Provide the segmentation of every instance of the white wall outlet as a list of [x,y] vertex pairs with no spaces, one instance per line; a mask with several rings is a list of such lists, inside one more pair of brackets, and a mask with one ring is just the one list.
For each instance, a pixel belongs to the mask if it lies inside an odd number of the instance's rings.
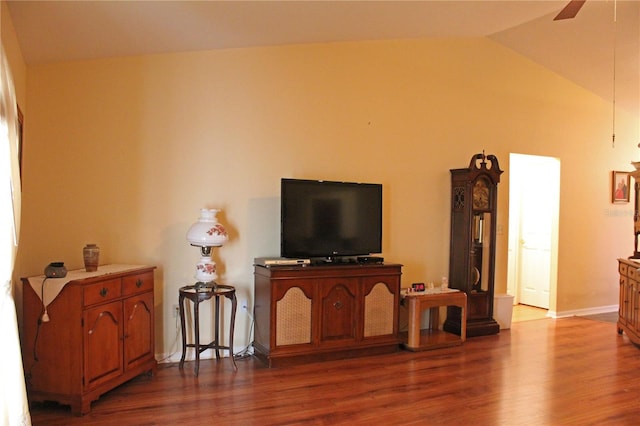
[[240,309],[245,312],[248,311],[248,303],[247,299],[242,299],[240,302]]

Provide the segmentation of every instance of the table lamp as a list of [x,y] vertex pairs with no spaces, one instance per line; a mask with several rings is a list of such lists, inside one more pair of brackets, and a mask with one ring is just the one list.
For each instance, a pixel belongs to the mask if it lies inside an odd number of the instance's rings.
[[216,265],[211,256],[211,251],[212,247],[220,247],[229,239],[225,228],[217,221],[216,214],[221,210],[215,209],[206,209],[202,208],[200,212],[200,216],[197,222],[192,225],[189,229],[186,236],[187,241],[193,246],[200,247],[201,251],[201,257],[199,261],[196,265],[196,272],[195,277],[197,281],[196,287],[200,287],[215,286],[216,272]]

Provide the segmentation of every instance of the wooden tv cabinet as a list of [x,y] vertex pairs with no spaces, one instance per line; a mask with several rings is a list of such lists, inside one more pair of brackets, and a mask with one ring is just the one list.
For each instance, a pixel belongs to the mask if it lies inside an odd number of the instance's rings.
[[[145,267],[126,265],[103,265],[96,272],[88,273],[83,270],[70,271],[65,278],[46,279],[43,283],[44,276],[23,278],[23,330],[22,353],[29,401],[54,401],[70,405],[73,415],[87,414],[90,410],[90,404],[106,392],[142,373],[152,373],[157,367],[154,351],[154,267]],[[42,293],[47,305],[48,321],[42,321],[43,308]],[[56,295],[47,293],[55,289],[61,291]]]
[[333,266],[255,266],[254,272],[255,282],[255,332],[254,347],[256,356],[270,367],[394,352],[399,350],[400,341],[398,328],[401,264],[349,264]]

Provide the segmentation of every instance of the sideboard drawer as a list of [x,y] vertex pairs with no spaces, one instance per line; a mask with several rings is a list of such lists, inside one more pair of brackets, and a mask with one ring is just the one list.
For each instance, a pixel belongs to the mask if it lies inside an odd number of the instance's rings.
[[87,306],[112,300],[121,296],[121,280],[119,277],[118,279],[106,280],[99,283],[88,285],[83,288],[83,306]]
[[152,290],[154,285],[154,280],[153,272],[147,273],[134,275],[123,277],[123,295],[126,296],[138,293]]
[[619,262],[619,272],[621,275],[628,276],[628,265],[621,262]]
[[630,279],[635,280],[637,279],[638,273],[637,269],[633,267],[628,267],[627,272],[627,274],[626,274]]

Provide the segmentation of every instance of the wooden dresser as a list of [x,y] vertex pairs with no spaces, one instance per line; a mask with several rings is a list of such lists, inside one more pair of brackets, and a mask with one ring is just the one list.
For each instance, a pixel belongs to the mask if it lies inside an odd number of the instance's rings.
[[255,333],[254,346],[257,356],[271,367],[307,362],[393,352],[398,350],[400,342],[398,325],[401,265],[393,264],[363,265],[269,267],[255,266]]
[[[157,365],[154,355],[154,266],[104,265],[97,272],[69,271],[66,278],[46,279],[42,276],[23,278],[23,332],[22,351],[29,402],[48,400],[70,405],[74,415],[81,415],[89,412],[91,402],[98,399],[105,392],[142,373],[153,373]],[[43,298],[48,305],[46,311],[50,321],[43,321]]]
[[625,259],[618,259],[619,263],[620,284],[619,303],[619,314],[617,326],[618,332],[622,335],[623,331],[634,344],[640,345],[640,263]]

